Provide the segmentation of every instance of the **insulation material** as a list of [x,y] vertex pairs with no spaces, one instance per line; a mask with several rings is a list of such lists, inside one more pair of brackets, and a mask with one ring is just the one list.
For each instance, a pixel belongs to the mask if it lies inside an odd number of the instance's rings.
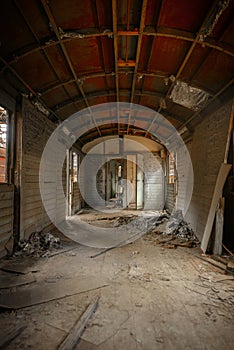
[[188,85],[187,83],[180,81],[176,81],[175,85],[170,96],[173,101],[174,102],[186,107],[195,111],[197,111],[204,107],[209,98],[209,94],[202,90]]

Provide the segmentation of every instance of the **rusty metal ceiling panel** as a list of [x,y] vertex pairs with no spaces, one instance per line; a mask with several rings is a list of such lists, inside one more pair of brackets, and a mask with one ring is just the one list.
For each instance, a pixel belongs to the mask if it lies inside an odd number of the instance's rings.
[[31,45],[34,43],[34,39],[33,35],[29,32],[26,24],[18,9],[14,5],[12,0],[8,0],[10,1],[5,1],[1,2],[1,10],[0,33],[2,33],[0,38],[1,42],[0,49],[0,53],[3,57],[7,57],[9,55],[13,52],[25,46]]
[[192,80],[194,76],[208,56],[211,53],[212,49],[207,47],[202,47],[201,45],[197,45],[194,49],[192,57],[190,59],[185,66],[181,75],[181,78],[186,81],[192,81]]
[[146,17],[145,24],[147,26],[156,26],[157,24],[158,17],[161,9],[162,4],[162,0],[154,1],[156,0],[148,0]]
[[49,2],[54,16],[56,20],[57,25],[63,29],[68,29],[66,30],[85,28],[91,28],[95,27],[95,24],[92,11],[92,0],[79,1],[73,0],[66,1],[62,0],[50,0]]
[[62,102],[61,101],[65,100],[69,97],[68,96],[65,91],[62,87],[55,89],[50,92],[49,92],[43,96],[45,102],[49,107],[53,107],[58,104]]
[[70,97],[73,98],[78,95],[79,96],[81,96],[80,92],[77,87],[75,83],[69,83],[71,84],[67,84],[66,83],[65,88]]
[[131,88],[132,78],[132,74],[119,73],[119,79],[120,77],[119,81],[120,79],[119,85],[120,89],[129,89]]
[[149,62],[149,71],[156,71],[154,70],[166,72],[169,74],[175,74],[179,68],[186,53],[190,46],[187,41],[179,40],[171,38],[165,38],[159,37],[154,40],[152,52],[152,55]]
[[63,109],[56,112],[60,120],[64,120],[75,113],[77,112],[75,111],[77,111],[73,105],[70,105]]
[[[230,45],[232,48],[233,50],[234,42],[234,21],[232,21],[229,26],[228,28],[221,37],[222,41]],[[234,9],[233,12],[234,14]]]
[[91,97],[89,98],[88,96],[88,100],[89,102],[92,106],[103,103],[107,103],[108,102],[108,98],[104,96],[101,96],[97,97]]
[[20,64],[16,63],[12,64],[12,66],[16,71],[19,74],[34,88],[38,90],[44,89],[50,85],[58,82],[56,75],[51,68],[43,56],[43,53],[37,52],[25,57],[21,59]]
[[139,61],[139,70],[141,70],[142,71],[147,69],[147,65],[150,54],[150,51],[152,47],[154,39],[154,37],[147,36],[143,36],[141,48],[141,51]]
[[202,84],[205,90],[211,88],[215,93],[230,80],[230,76],[234,77],[234,69],[233,58],[226,55],[221,52],[213,51],[207,58],[199,70],[194,77],[194,83],[198,82]]
[[113,40],[112,38],[108,38],[108,36],[106,37],[101,37],[100,39],[102,43],[102,48],[104,61],[105,69],[106,72],[110,72],[114,71],[114,51]]
[[114,90],[115,88],[115,76],[113,75],[108,75],[106,79],[107,83],[108,86],[110,90]]
[[70,78],[70,74],[69,69],[58,46],[51,46],[45,49],[45,50],[48,56],[50,62],[52,66],[52,68],[56,70],[56,73],[61,81],[65,81],[69,79]]
[[161,26],[180,29],[195,32],[199,29],[203,19],[203,14],[207,13],[212,3],[212,0],[201,0],[191,1],[177,0],[179,1],[171,0],[165,0],[162,2],[162,6],[158,24],[158,26]]
[[44,13],[41,8],[40,3],[39,1],[35,0],[30,0],[30,7],[29,5],[29,1],[27,0],[13,0],[16,5],[16,6],[21,14],[21,15],[25,20],[30,28],[32,28],[33,32],[36,34],[39,39],[42,39],[47,38],[51,36],[51,32],[48,25],[48,22]]
[[89,38],[77,40],[73,42],[68,42],[65,46],[73,66],[77,74],[83,74],[87,72],[91,72],[100,71],[102,67],[101,66],[97,44],[96,38]]
[[105,82],[105,78],[103,77],[97,77],[93,78],[85,79],[83,82],[83,87],[87,95],[88,94],[97,91],[101,90],[105,90],[106,88]]
[[155,91],[160,93],[165,94],[168,88],[168,78],[166,77],[161,77],[145,76],[144,79],[144,88],[145,90],[154,92]]
[[103,4],[103,0],[96,0],[96,7],[98,16],[99,26],[101,28],[106,28],[104,27],[111,29],[112,27],[112,21],[111,14],[110,16],[112,10],[111,7],[111,0],[105,0],[105,4]]

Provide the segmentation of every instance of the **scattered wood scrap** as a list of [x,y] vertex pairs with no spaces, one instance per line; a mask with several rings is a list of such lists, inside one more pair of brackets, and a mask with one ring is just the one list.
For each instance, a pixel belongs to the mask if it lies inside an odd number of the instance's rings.
[[25,326],[12,326],[4,332],[4,337],[1,337],[0,340],[0,349],[2,350],[6,348],[17,336],[21,334],[24,329],[27,327]]
[[179,246],[180,247],[192,248],[192,247],[196,246],[196,242],[193,240],[188,240],[187,238],[183,239],[184,238],[179,238],[175,235],[170,235],[170,236],[165,238],[165,237],[158,233],[150,232],[149,234],[145,236],[144,240],[148,240],[152,242],[156,245],[161,245],[165,248],[169,249],[173,249]]
[[234,260],[230,260],[227,265],[227,270],[233,273],[234,273]]
[[73,350],[74,348],[77,344],[89,320],[97,308],[98,307],[99,297],[97,297],[94,302],[90,304],[82,316],[76,323],[71,330],[67,336],[57,349],[59,350]]
[[226,272],[224,273],[234,273],[234,269],[233,271],[228,269],[228,263],[226,263],[226,264],[216,260],[217,259],[212,258],[212,256],[207,256],[205,255],[203,256],[196,255],[194,256],[212,265],[217,268],[221,269],[221,270]]
[[234,254],[223,244],[222,243],[223,248],[232,256],[234,257]]
[[132,240],[135,240],[138,235],[139,237],[139,238],[144,234],[141,232],[137,232],[136,234],[132,235],[125,240],[124,240],[120,242],[115,245],[105,249],[91,256],[90,257],[90,258],[94,258],[99,256],[109,251],[127,244],[132,243]]

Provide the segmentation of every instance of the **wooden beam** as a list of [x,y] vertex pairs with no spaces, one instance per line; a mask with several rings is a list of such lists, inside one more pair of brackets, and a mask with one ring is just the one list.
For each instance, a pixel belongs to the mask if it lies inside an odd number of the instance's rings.
[[222,246],[223,234],[224,216],[224,198],[220,198],[219,205],[216,211],[215,220],[215,231],[214,244],[213,253],[217,255],[221,255],[222,253]]
[[[133,78],[132,82],[131,95],[130,102],[132,105],[134,98],[135,88],[136,84],[137,74],[139,64],[141,49],[143,34],[145,23],[147,6],[148,0],[143,0],[141,12],[141,16],[139,33],[137,46],[135,64]],[[131,117],[132,109],[130,108],[128,120],[127,130],[127,134],[128,134],[131,120]]]
[[229,127],[227,140],[226,144],[224,160],[224,163],[227,163],[228,159],[228,156],[230,148],[231,140],[233,133],[234,116],[234,103],[233,103],[230,119],[229,123]]
[[119,118],[119,108],[118,104],[119,100],[119,86],[118,67],[118,40],[117,21],[117,0],[112,0],[112,13],[113,29],[114,45],[114,49],[115,67],[115,75],[116,93],[117,111],[117,118],[118,128],[118,132],[120,131]]
[[[136,83],[137,74],[139,63],[140,56],[141,50],[142,40],[143,32],[145,24],[146,12],[147,8],[147,4],[148,0],[143,0],[141,12],[141,16],[139,33],[137,46],[136,55],[134,72],[132,84],[131,95],[130,103],[132,103],[134,98],[134,94]],[[129,121],[130,123],[130,120]]]

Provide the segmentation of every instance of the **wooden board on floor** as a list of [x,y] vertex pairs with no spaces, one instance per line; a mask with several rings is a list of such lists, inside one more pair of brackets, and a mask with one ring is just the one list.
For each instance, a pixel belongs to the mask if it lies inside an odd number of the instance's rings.
[[56,283],[52,283],[48,284],[34,286],[28,290],[24,290],[11,293],[5,293],[0,296],[0,308],[11,309],[18,309],[40,304],[59,299],[73,295],[97,289],[107,286],[104,280],[99,277],[93,278],[82,278],[77,277],[72,279],[66,280],[62,279],[62,280]]
[[2,274],[4,272],[0,273],[0,289],[3,289],[15,287],[23,285],[32,283],[36,281],[36,280],[33,274],[23,275],[17,275],[9,273]]
[[26,274],[32,272],[37,272],[41,269],[38,266],[38,261],[39,259],[31,257],[30,258],[18,259],[9,260],[3,264],[0,268],[3,271],[9,272],[17,274]]
[[219,199],[222,195],[222,190],[228,174],[231,168],[231,165],[222,163],[219,171],[215,187],[211,204],[209,212],[205,229],[201,243],[201,248],[204,253],[206,252],[211,233],[214,220],[217,207]]

